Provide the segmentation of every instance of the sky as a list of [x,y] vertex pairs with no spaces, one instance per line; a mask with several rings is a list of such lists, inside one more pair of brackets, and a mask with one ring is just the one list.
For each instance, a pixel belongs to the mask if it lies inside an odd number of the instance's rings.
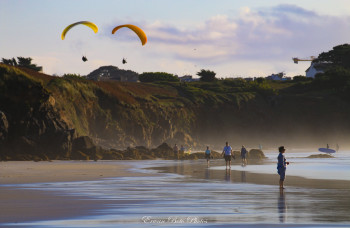
[[[350,42],[350,0],[344,0],[224,0],[51,0],[0,0],[0,58],[31,57],[33,63],[43,67],[44,73],[61,76],[66,73],[85,75],[102,66],[112,65],[139,73],[148,72],[168,72],[179,76],[194,75],[202,69],[214,71],[217,78],[236,77],[264,77],[275,73],[284,72],[286,76],[305,75],[305,70],[310,66],[310,62],[293,63],[292,57],[309,58],[330,50],[335,46]],[[133,24],[143,29],[149,39],[144,47],[134,32],[126,28],[120,29],[112,36],[111,29],[122,24]],[[79,25],[71,29],[63,41],[60,35],[66,26],[79,21],[90,21],[96,24],[100,30],[96,34],[88,27]],[[80,60],[84,54],[88,59],[87,63]],[[127,59],[127,64],[122,64],[123,57]]]

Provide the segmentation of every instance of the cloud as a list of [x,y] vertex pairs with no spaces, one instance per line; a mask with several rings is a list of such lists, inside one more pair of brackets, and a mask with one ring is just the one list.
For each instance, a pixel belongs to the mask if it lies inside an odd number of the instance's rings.
[[[268,8],[253,9],[246,7],[240,9],[239,14],[231,15],[216,15],[197,25],[181,26],[176,24],[164,23],[160,21],[124,22],[136,24],[144,30],[148,37],[148,42],[142,51],[160,65],[167,62],[169,69],[176,69],[168,64],[172,60],[180,66],[179,62],[190,62],[192,65],[215,68],[219,66],[227,70],[232,69],[240,71],[239,75],[245,75],[243,66],[265,66],[258,70],[246,70],[250,77],[254,72],[269,73],[273,70],[282,70],[286,69],[294,73],[300,71],[300,67],[292,65],[292,57],[306,57],[316,55],[324,51],[328,51],[334,46],[344,43],[348,43],[350,39],[350,31],[348,27],[349,17],[324,15],[290,4],[283,4]],[[130,43],[139,42],[137,36],[132,32],[123,31],[116,35],[108,34],[104,35],[120,42]],[[104,30],[112,30],[115,24],[109,24]],[[236,73],[232,71],[231,75]]]
[[[228,15],[218,15],[209,19],[202,25],[195,27],[183,28],[179,28],[174,25],[163,24],[158,22],[152,24],[146,25],[150,42],[156,43],[172,52],[174,57],[201,61],[220,57],[220,61],[230,61],[234,59],[271,59],[280,57],[289,54],[292,58],[292,54],[311,55],[317,54],[324,50],[324,48],[344,42],[341,38],[345,33],[350,40],[350,33],[343,30],[347,25],[349,18],[320,15],[312,11],[304,9],[294,5],[288,5],[284,4],[273,8],[256,11],[243,7],[238,17],[231,17]],[[196,55],[191,52],[195,47],[200,54]]]

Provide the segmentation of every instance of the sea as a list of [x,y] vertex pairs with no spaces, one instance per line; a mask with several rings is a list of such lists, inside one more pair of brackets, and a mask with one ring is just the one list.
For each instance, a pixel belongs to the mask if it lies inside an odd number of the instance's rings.
[[277,173],[276,165],[278,152],[274,151],[264,151],[266,158],[262,161],[248,160],[248,164],[243,164],[239,157],[232,162],[231,169],[227,170],[223,159],[213,160],[208,165],[206,160],[158,160],[136,161],[97,161],[101,162],[131,165],[130,172],[149,174],[141,176],[108,178],[92,181],[39,183],[10,185],[10,187],[39,191],[52,192],[56,194],[77,197],[81,200],[96,201],[96,207],[87,214],[83,214],[77,217],[68,217],[46,220],[11,223],[0,223],[0,227],[124,227],[283,227],[350,227],[350,151],[339,151],[328,158],[307,158],[311,155],[321,154],[316,150],[305,150],[299,149],[286,151],[285,156],[289,164],[286,171],[285,190],[280,190],[278,184],[279,177]]

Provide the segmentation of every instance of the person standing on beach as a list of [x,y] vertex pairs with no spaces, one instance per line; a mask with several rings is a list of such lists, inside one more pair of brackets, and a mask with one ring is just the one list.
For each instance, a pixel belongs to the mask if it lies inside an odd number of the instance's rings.
[[226,142],[226,145],[223,150],[222,155],[224,155],[224,157],[226,164],[226,168],[227,170],[229,165],[229,168],[231,168],[231,164],[232,152],[232,148],[233,147],[229,146],[228,142]]
[[244,145],[242,145],[241,151],[242,165],[246,165],[247,162],[246,157],[247,151]]
[[177,144],[175,144],[173,148],[174,155],[178,158],[176,159],[179,159],[179,150]]
[[207,160],[207,165],[209,168],[209,163],[211,155],[211,149],[210,151],[209,146],[207,146],[207,148],[205,152],[205,157]]
[[280,176],[279,184],[280,188],[280,189],[284,189],[284,182],[285,178],[286,166],[289,165],[289,162],[286,162],[286,160],[283,154],[285,153],[285,149],[284,146],[280,146],[279,149],[279,154],[277,158],[278,159],[277,168],[278,173]]

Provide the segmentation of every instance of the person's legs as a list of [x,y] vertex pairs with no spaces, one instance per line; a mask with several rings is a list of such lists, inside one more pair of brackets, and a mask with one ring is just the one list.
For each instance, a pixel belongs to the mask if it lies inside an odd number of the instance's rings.
[[285,175],[285,168],[284,170],[283,168],[279,170],[280,178],[279,185],[281,189],[284,189],[284,185]]

